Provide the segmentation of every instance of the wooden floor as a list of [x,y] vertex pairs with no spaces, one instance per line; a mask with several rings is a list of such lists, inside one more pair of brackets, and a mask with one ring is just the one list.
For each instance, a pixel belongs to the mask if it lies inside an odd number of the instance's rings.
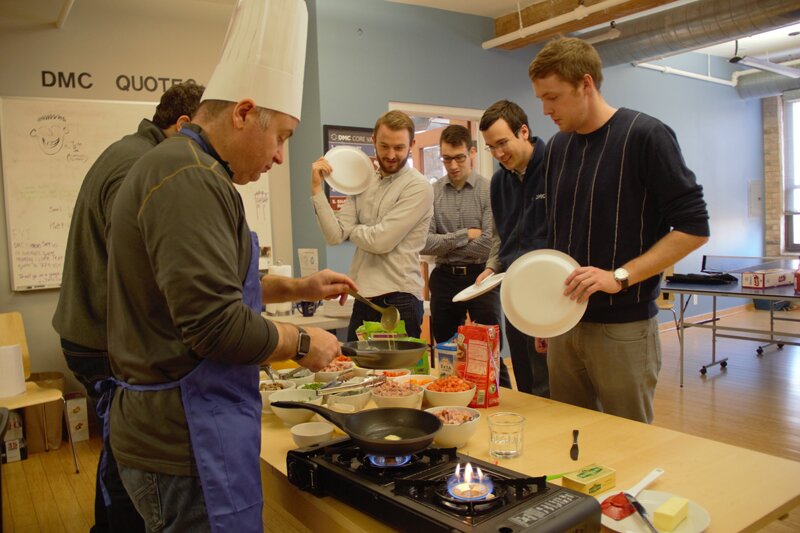
[[[727,368],[711,367],[705,377],[699,373],[700,366],[711,361],[710,331],[690,328],[686,334],[686,356],[685,387],[679,387],[679,344],[674,330],[662,331],[663,365],[656,394],[655,424],[661,426],[795,460],[800,462],[800,347],[786,346],[780,350],[773,346],[766,348],[762,357],[756,355],[757,342],[721,339],[717,343],[718,357],[729,357]],[[3,531],[23,533],[50,532],[87,532],[93,521],[94,482],[100,442],[95,436],[91,441],[76,444],[82,472],[75,475],[69,448],[65,442],[58,451],[31,455],[27,460],[2,466]],[[769,312],[748,310],[725,317],[724,324],[743,327],[768,327]],[[769,533],[800,532],[800,508],[763,530]],[[796,331],[800,338],[800,324],[781,323],[777,330]],[[779,316],[800,318],[800,311],[781,312]]]

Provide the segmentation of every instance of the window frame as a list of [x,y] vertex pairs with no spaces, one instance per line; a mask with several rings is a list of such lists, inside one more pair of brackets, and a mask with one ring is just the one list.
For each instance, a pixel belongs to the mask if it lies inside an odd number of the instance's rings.
[[785,94],[782,108],[783,114],[783,128],[782,128],[784,152],[783,176],[784,194],[784,244],[783,248],[785,253],[800,253],[800,232],[795,236],[795,219],[800,230],[800,204],[794,206],[792,200],[796,192],[800,197],[800,91],[794,91]]

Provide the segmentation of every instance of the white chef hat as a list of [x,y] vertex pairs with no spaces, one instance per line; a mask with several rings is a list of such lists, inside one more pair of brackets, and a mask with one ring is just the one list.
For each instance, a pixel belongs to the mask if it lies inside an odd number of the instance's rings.
[[237,102],[246,98],[252,98],[257,106],[282,112],[298,119],[301,114],[308,16],[305,0],[238,0],[231,18],[225,39],[222,56],[205,89],[202,99]]

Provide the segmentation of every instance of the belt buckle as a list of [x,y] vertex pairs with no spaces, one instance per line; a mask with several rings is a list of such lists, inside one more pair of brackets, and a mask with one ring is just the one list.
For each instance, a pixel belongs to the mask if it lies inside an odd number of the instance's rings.
[[454,275],[465,276],[467,275],[467,267],[465,266],[457,266],[453,267],[453,273]]

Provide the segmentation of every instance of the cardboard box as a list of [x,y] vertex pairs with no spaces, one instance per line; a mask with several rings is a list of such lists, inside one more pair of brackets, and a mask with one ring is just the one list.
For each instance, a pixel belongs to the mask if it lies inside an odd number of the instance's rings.
[[87,398],[81,393],[70,393],[65,396],[67,408],[67,415],[71,437],[73,442],[77,442],[84,441],[89,439],[89,427],[87,405]]
[[742,273],[742,288],[766,288],[794,284],[794,271],[785,269],[769,269]]
[[70,429],[73,443],[78,442],[89,440],[89,426],[88,419],[81,420],[70,420]]
[[442,377],[456,374],[457,356],[457,346],[453,339],[450,340],[452,341],[437,343],[434,348],[436,361],[436,368],[438,368],[439,376]]
[[591,464],[577,471],[564,475],[562,479],[562,486],[588,495],[593,495],[601,493],[614,487],[616,483],[616,471],[606,466]]
[[23,439],[23,423],[21,415],[16,411],[11,411],[10,410],[5,434],[3,438],[7,441],[19,439]]
[[27,448],[24,439],[21,438],[17,439],[6,439],[3,443],[1,458],[2,463],[9,463],[23,460],[27,458]]

